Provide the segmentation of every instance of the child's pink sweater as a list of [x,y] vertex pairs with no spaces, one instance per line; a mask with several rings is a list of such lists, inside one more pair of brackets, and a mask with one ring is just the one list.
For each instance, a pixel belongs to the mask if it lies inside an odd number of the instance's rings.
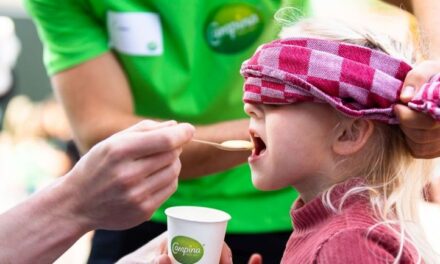
[[[354,263],[358,264],[383,263],[392,263],[399,249],[399,241],[392,231],[382,225],[369,231],[370,227],[377,223],[373,218],[369,201],[363,193],[352,196],[345,202],[341,213],[334,213],[324,205],[320,196],[306,204],[300,199],[295,203],[291,213],[294,226],[294,230],[288,242],[281,263],[298,263],[341,264]],[[338,206],[339,200],[346,191],[352,187],[363,183],[358,179],[337,185],[330,194],[334,205]],[[405,243],[403,254],[398,263],[417,263],[417,254],[411,246]]]

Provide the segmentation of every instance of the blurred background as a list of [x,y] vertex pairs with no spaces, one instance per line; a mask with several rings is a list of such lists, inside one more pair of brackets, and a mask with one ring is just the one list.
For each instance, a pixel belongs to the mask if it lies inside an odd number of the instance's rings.
[[[0,196],[0,213],[15,205],[46,184],[68,171],[74,164],[78,158],[64,113],[54,98],[42,61],[42,46],[32,22],[26,13],[20,0],[0,0]],[[378,0],[312,0],[310,8],[316,16],[328,16],[351,21],[372,21],[379,31],[393,32],[396,38],[406,38],[409,32],[414,33],[412,37],[416,38],[416,22],[412,16],[401,10],[412,10],[409,1],[388,1],[400,7],[400,9]],[[440,252],[440,230],[437,224],[440,214],[439,205],[432,202],[440,202],[439,191],[438,191],[433,193],[430,203],[423,203],[423,223],[429,231],[431,241]],[[87,234],[55,263],[85,263],[89,252],[91,234]],[[439,180],[433,187],[439,189]]]

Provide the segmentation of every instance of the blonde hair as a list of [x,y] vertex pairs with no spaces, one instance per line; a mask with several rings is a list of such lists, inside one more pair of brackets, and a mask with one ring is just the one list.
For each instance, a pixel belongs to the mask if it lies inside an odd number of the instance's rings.
[[[421,228],[419,217],[418,205],[424,198],[423,190],[430,178],[432,171],[431,160],[414,159],[407,145],[403,132],[399,127],[378,122],[374,122],[374,131],[361,153],[337,162],[337,167],[341,167],[345,164],[352,164],[344,167],[344,175],[351,176],[360,176],[366,180],[366,186],[353,188],[346,193],[339,205],[335,207],[329,199],[331,188],[323,194],[323,200],[325,204],[336,212],[341,210],[343,202],[349,196],[361,192],[368,191],[372,207],[375,211],[378,223],[370,228],[370,231],[380,225],[384,225],[393,231],[400,241],[400,247],[393,263],[399,263],[406,242],[415,248],[419,256],[418,262],[431,263],[438,263],[438,258],[427,241]],[[327,39],[360,45],[382,51],[392,56],[403,60],[410,64],[414,64],[420,56],[410,37],[405,43],[398,42],[386,36],[380,36],[365,28],[355,28],[334,20],[328,20],[306,19],[293,23],[283,18],[281,22],[284,26],[280,34],[280,38],[305,37]],[[287,10],[282,10],[284,18]],[[355,164],[360,166],[351,166]]]

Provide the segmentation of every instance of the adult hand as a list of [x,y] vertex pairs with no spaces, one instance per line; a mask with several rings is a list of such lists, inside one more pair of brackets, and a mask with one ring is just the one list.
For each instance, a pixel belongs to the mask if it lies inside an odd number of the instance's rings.
[[167,232],[164,232],[159,236],[149,242],[135,251],[127,255],[118,261],[117,264],[139,264],[143,263],[148,264],[172,264],[171,259],[167,255]]
[[[432,158],[440,156],[440,122],[436,121],[425,114],[414,111],[403,105],[397,104],[394,109],[400,121],[400,126],[406,137],[406,140],[414,157],[419,158]],[[424,83],[428,82],[432,76],[440,72],[440,61],[428,60],[422,62],[409,72],[405,80],[400,98],[403,103],[408,103]]]
[[98,144],[89,151],[78,163],[66,177],[64,187],[69,188],[71,194],[72,208],[72,218],[81,226],[89,230],[98,229],[117,230],[129,228],[149,219],[155,210],[176,190],[180,165],[179,156],[183,145],[191,139],[195,130],[190,124],[178,124],[174,121],[159,123],[152,121],[143,121],[132,127],[116,134]]
[[[167,245],[167,232],[164,232],[159,236],[154,239],[135,251],[127,255],[118,261],[117,264],[154,264],[172,264],[171,260],[168,256]],[[224,242],[223,246],[220,259],[220,264],[232,264],[232,256],[230,248]],[[260,264],[263,262],[258,262],[258,256],[254,256],[254,262],[249,261],[249,264]]]

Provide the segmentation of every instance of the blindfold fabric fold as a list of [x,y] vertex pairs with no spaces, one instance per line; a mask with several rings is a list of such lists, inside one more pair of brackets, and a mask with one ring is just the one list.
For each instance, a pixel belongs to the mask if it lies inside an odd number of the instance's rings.
[[[391,124],[398,124],[398,120],[393,110],[393,106],[398,103],[400,94],[405,77],[412,67],[403,61],[392,57],[380,51],[361,46],[327,40],[306,38],[277,40],[261,46],[250,59],[244,62],[240,72],[245,77],[243,101],[249,103],[272,104],[289,104],[308,101],[320,103],[327,103],[345,115],[356,118],[365,118],[382,121]],[[432,78],[430,82],[423,85],[412,100],[407,105],[412,109],[429,114],[433,119],[440,120],[440,73]]]

